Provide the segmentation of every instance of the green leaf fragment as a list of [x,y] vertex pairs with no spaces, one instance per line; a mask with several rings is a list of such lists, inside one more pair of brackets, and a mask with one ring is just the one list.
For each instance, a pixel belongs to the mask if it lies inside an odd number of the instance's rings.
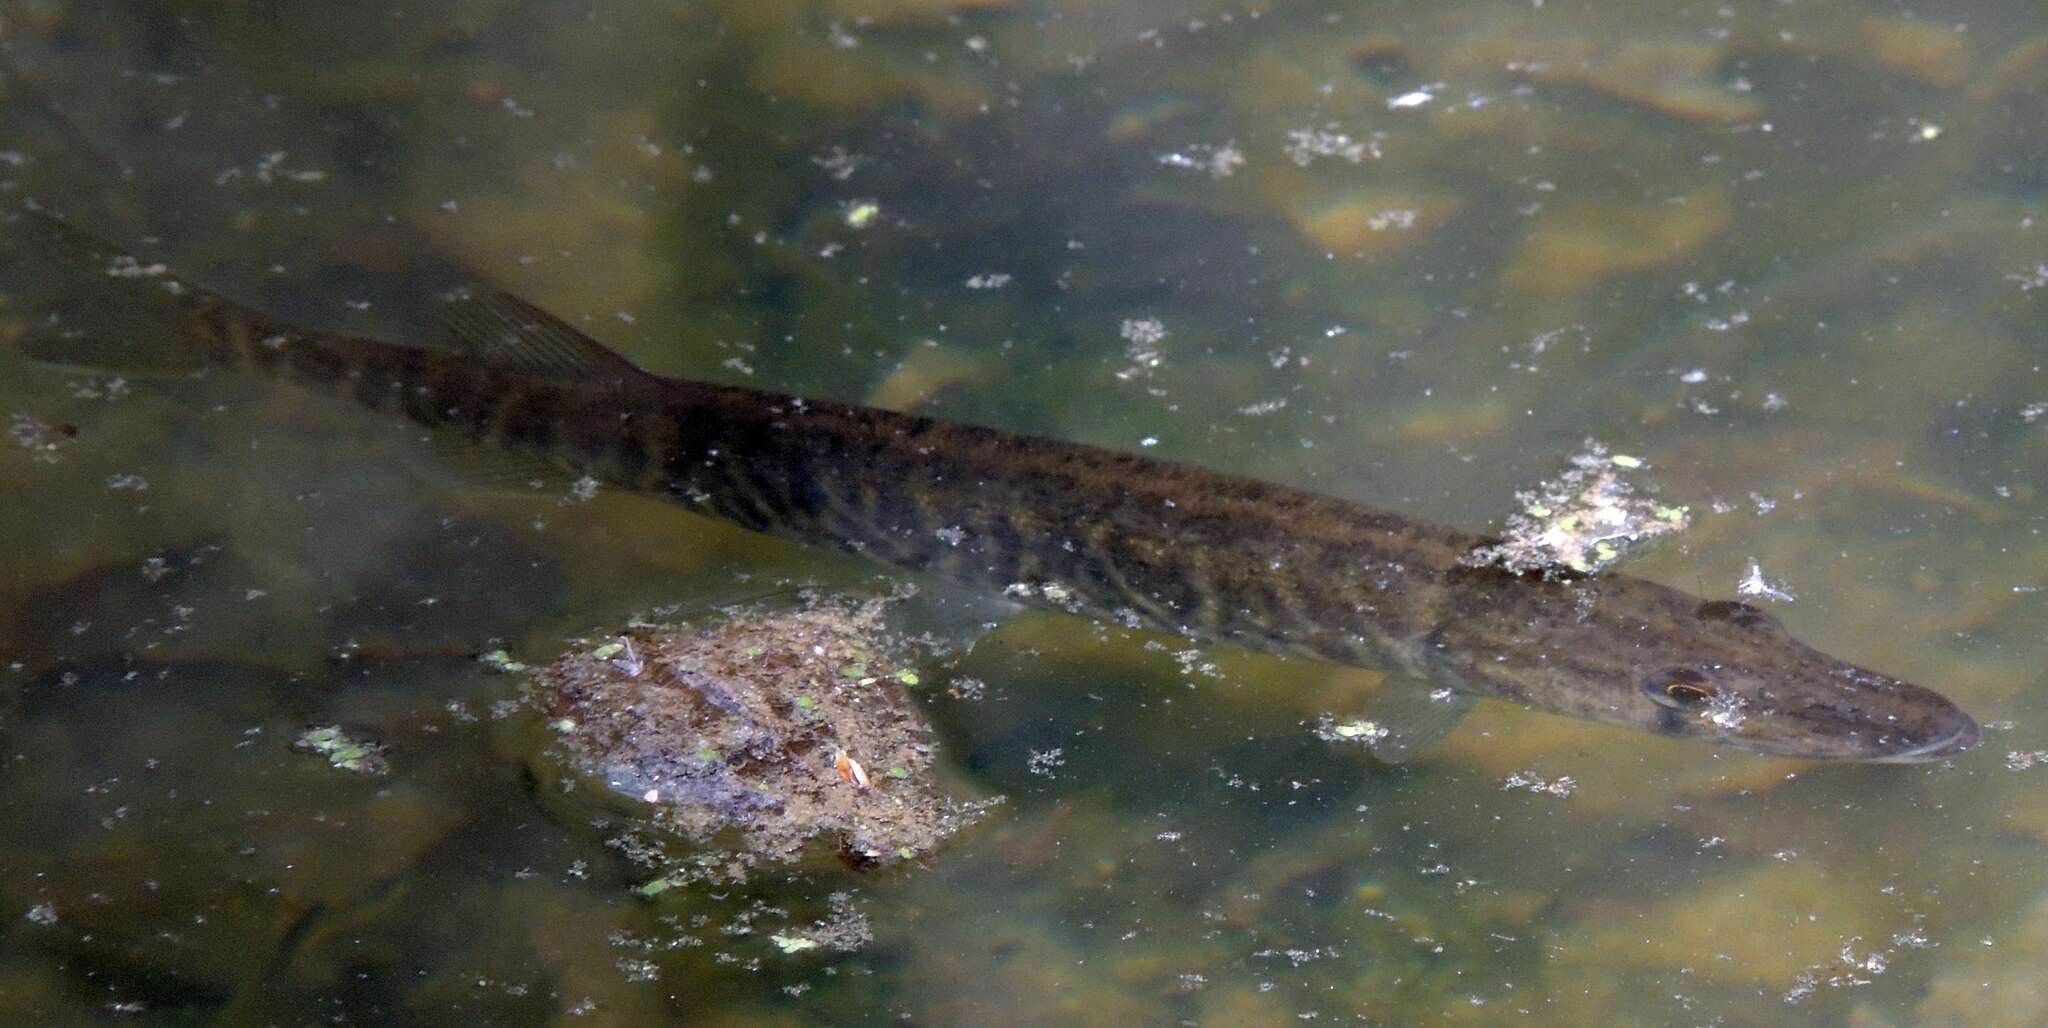
[[886,773],[890,777],[898,779],[907,779],[910,775],[909,768],[901,766],[895,766],[888,769]]
[[502,673],[515,673],[527,670],[527,665],[517,661],[505,650],[501,649],[479,654],[477,661],[491,670]]
[[613,642],[596,648],[591,654],[593,658],[601,660],[609,659],[624,651],[625,647],[622,643]]
[[652,880],[636,888],[635,893],[644,897],[654,897],[680,884],[680,883],[668,877],[660,877]]
[[920,685],[920,677],[914,670],[904,669],[895,672],[893,677],[903,685],[914,687]]
[[1615,454],[1610,459],[1613,465],[1627,469],[1641,468],[1643,461],[1639,458],[1622,454]]
[[796,704],[798,708],[808,711],[816,707],[818,701],[813,697],[806,695],[800,696],[796,699]]
[[317,754],[325,758],[336,769],[359,773],[381,774],[385,769],[381,755],[383,748],[373,743],[351,739],[336,726],[326,726],[306,730],[294,743],[295,748]]
[[843,677],[858,679],[866,675],[867,670],[864,663],[852,663],[842,668],[840,672]]
[[771,936],[771,940],[783,954],[793,954],[817,948],[821,945],[815,940],[799,936],[788,936],[777,934]]

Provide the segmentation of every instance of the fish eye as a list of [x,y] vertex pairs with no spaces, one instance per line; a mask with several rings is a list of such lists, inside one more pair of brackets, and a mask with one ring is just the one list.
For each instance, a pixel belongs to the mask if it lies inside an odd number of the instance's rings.
[[1696,610],[1696,616],[1702,620],[1727,622],[1743,628],[1754,628],[1776,625],[1776,620],[1772,615],[1747,603],[1730,600],[1717,600],[1702,602]]
[[1646,683],[1646,690],[1652,699],[1666,706],[1683,709],[1699,706],[1714,698],[1715,689],[1711,681],[1701,672],[1688,668],[1671,668],[1652,676]]

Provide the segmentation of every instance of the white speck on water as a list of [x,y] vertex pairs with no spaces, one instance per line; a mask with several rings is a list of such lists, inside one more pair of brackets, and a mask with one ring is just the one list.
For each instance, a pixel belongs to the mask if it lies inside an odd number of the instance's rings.
[[595,498],[599,490],[600,482],[593,477],[586,475],[572,482],[569,487],[569,499],[573,502],[588,502]]
[[1009,273],[988,272],[970,276],[965,283],[968,289],[984,290],[999,289],[1008,284],[1013,278]]
[[835,180],[844,181],[850,178],[858,169],[869,161],[868,157],[847,150],[840,146],[834,146],[824,157],[812,157],[812,162],[822,168]]
[[1703,369],[1696,368],[1685,371],[1679,375],[1680,381],[1686,384],[1701,384],[1708,380],[1708,373]]
[[1419,107],[1430,102],[1435,98],[1433,93],[1423,90],[1414,90],[1389,99],[1387,105],[1389,109],[1396,110]]
[[1367,226],[1373,231],[1385,231],[1390,229],[1407,230],[1412,228],[1418,219],[1420,213],[1414,209],[1394,208],[1381,211],[1368,219]]
[[1354,164],[1360,163],[1368,157],[1377,159],[1383,155],[1380,146],[1381,135],[1376,133],[1369,141],[1358,140],[1332,126],[1319,129],[1292,129],[1286,134],[1287,142],[1282,152],[1297,165],[1306,167],[1319,157],[1335,157]]
[[2037,750],[2035,751],[2009,751],[2005,762],[2008,769],[2018,771],[2030,770],[2036,766],[2048,762],[2048,750]]
[[1058,747],[1042,751],[1032,750],[1027,760],[1027,770],[1032,774],[1048,778],[1055,777],[1056,769],[1065,765],[1063,749]]
[[24,916],[26,920],[38,925],[47,927],[57,923],[59,917],[53,903],[45,902],[36,905],[28,910]]
[[1119,335],[1127,342],[1126,356],[1132,365],[1115,373],[1118,380],[1127,381],[1148,376],[1163,364],[1164,358],[1158,346],[1167,336],[1167,330],[1159,319],[1147,318],[1122,320]]
[[1740,727],[1748,719],[1745,710],[1748,702],[1740,695],[1730,690],[1716,690],[1715,695],[1708,700],[1702,714],[1704,719],[1719,728],[1732,731]]
[[25,413],[11,414],[8,433],[21,448],[30,451],[31,462],[53,464],[59,462],[58,449],[72,442],[71,434],[68,430],[53,426]]
[[1181,150],[1158,155],[1156,159],[1160,164],[1177,169],[1205,171],[1217,180],[1234,174],[1235,169],[1245,163],[1245,158],[1233,140],[1220,146],[1212,146],[1205,144],[1194,144]]
[[1752,559],[1744,576],[1736,585],[1738,595],[1749,597],[1760,597],[1774,601],[1788,603],[1793,602],[1796,598],[1781,582],[1775,583],[1766,578],[1762,569],[1757,561]]
[[144,278],[161,276],[167,272],[167,266],[161,263],[142,264],[135,257],[125,254],[119,254],[111,258],[105,272],[109,277],[124,278]]
[[1162,322],[1155,318],[1123,319],[1120,330],[1121,337],[1135,345],[1151,346],[1166,338],[1167,332]]
[[113,491],[132,491],[137,492],[146,491],[149,487],[147,480],[139,474],[125,473],[117,473],[108,477],[105,481],[106,488]]
[[1156,436],[1148,436],[1140,439],[1140,446],[1147,448],[1156,446],[1160,441]]
[[958,526],[949,526],[935,531],[935,535],[950,546],[957,547],[967,538],[967,533]]

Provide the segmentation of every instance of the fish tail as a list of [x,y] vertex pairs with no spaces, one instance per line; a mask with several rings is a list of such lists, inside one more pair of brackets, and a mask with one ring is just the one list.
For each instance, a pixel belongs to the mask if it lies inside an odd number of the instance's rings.
[[160,263],[142,259],[43,210],[24,209],[8,215],[0,225],[0,244],[15,267],[14,290],[39,317],[22,346],[31,358],[53,365],[135,375],[188,375],[210,364],[240,364],[248,335],[265,320],[260,314],[188,282]]

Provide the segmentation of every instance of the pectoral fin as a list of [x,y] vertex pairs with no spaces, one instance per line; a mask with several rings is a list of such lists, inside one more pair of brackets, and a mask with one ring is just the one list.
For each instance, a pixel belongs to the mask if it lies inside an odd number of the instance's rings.
[[1475,703],[1470,697],[1415,678],[1390,674],[1365,702],[1359,716],[1345,721],[1326,717],[1318,726],[1318,734],[1331,741],[1364,742],[1378,760],[1393,764],[1404,763],[1421,755],[1454,730]]

